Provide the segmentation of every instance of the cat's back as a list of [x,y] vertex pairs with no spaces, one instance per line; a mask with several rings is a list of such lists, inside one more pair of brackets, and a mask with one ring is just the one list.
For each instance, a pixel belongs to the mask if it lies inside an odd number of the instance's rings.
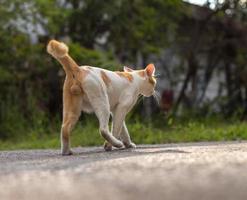
[[108,88],[111,87],[117,87],[123,83],[124,83],[124,80],[122,80],[118,73],[119,72],[116,72],[101,68],[97,67],[89,66],[84,65],[86,66],[80,66],[80,68],[84,70],[88,70],[89,79],[96,79],[100,81],[100,82],[103,81]]

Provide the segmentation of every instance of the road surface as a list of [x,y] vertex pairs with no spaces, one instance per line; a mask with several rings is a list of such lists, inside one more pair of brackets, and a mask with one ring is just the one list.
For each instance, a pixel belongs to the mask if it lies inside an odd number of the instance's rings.
[[230,200],[247,199],[247,142],[231,142],[227,143],[200,143],[178,144],[156,145],[138,145],[136,150],[114,150],[111,152],[105,152],[102,147],[78,148],[73,149],[75,153],[73,156],[60,156],[59,150],[0,151],[0,200],[6,200],[18,199],[43,200],[53,199],[56,200],[74,199],[87,200],[95,199],[104,200],[135,200],[139,199],[162,200],[204,200],[208,199],[223,200]]

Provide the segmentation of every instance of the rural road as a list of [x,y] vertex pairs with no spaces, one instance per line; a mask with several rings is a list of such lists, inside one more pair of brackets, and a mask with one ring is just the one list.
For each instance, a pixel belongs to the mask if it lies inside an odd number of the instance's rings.
[[105,200],[135,200],[139,199],[162,200],[232,200],[247,199],[247,142],[227,142],[225,143],[199,143],[177,144],[153,145],[138,145],[136,150],[114,150],[111,152],[105,152],[102,147],[78,148],[74,149],[75,154],[72,156],[61,157],[58,150],[0,151],[0,200],[10,200],[14,199],[23,200],[50,200],[75,200],[90,200],[94,199]]

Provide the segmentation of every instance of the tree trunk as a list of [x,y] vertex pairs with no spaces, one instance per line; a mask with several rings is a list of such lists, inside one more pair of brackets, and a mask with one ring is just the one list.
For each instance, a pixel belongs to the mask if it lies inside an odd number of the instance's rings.
[[[185,92],[187,89],[189,83],[191,79],[192,79],[194,86],[191,87],[195,87],[195,82],[197,71],[197,63],[194,57],[194,55],[190,55],[188,59],[188,68],[187,73],[185,79],[183,83],[183,85],[179,93],[177,100],[174,105],[173,114],[176,114],[178,108],[181,102],[185,96]],[[193,88],[192,89],[193,91]]]

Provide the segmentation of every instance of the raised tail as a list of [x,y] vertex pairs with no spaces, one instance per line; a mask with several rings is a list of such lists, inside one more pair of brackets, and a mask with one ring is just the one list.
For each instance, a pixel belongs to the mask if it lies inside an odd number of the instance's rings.
[[65,71],[66,75],[73,75],[74,73],[79,71],[79,67],[75,61],[68,55],[69,49],[67,45],[61,42],[54,40],[50,40],[47,46],[47,52],[53,56],[56,59],[60,62],[63,67]]

